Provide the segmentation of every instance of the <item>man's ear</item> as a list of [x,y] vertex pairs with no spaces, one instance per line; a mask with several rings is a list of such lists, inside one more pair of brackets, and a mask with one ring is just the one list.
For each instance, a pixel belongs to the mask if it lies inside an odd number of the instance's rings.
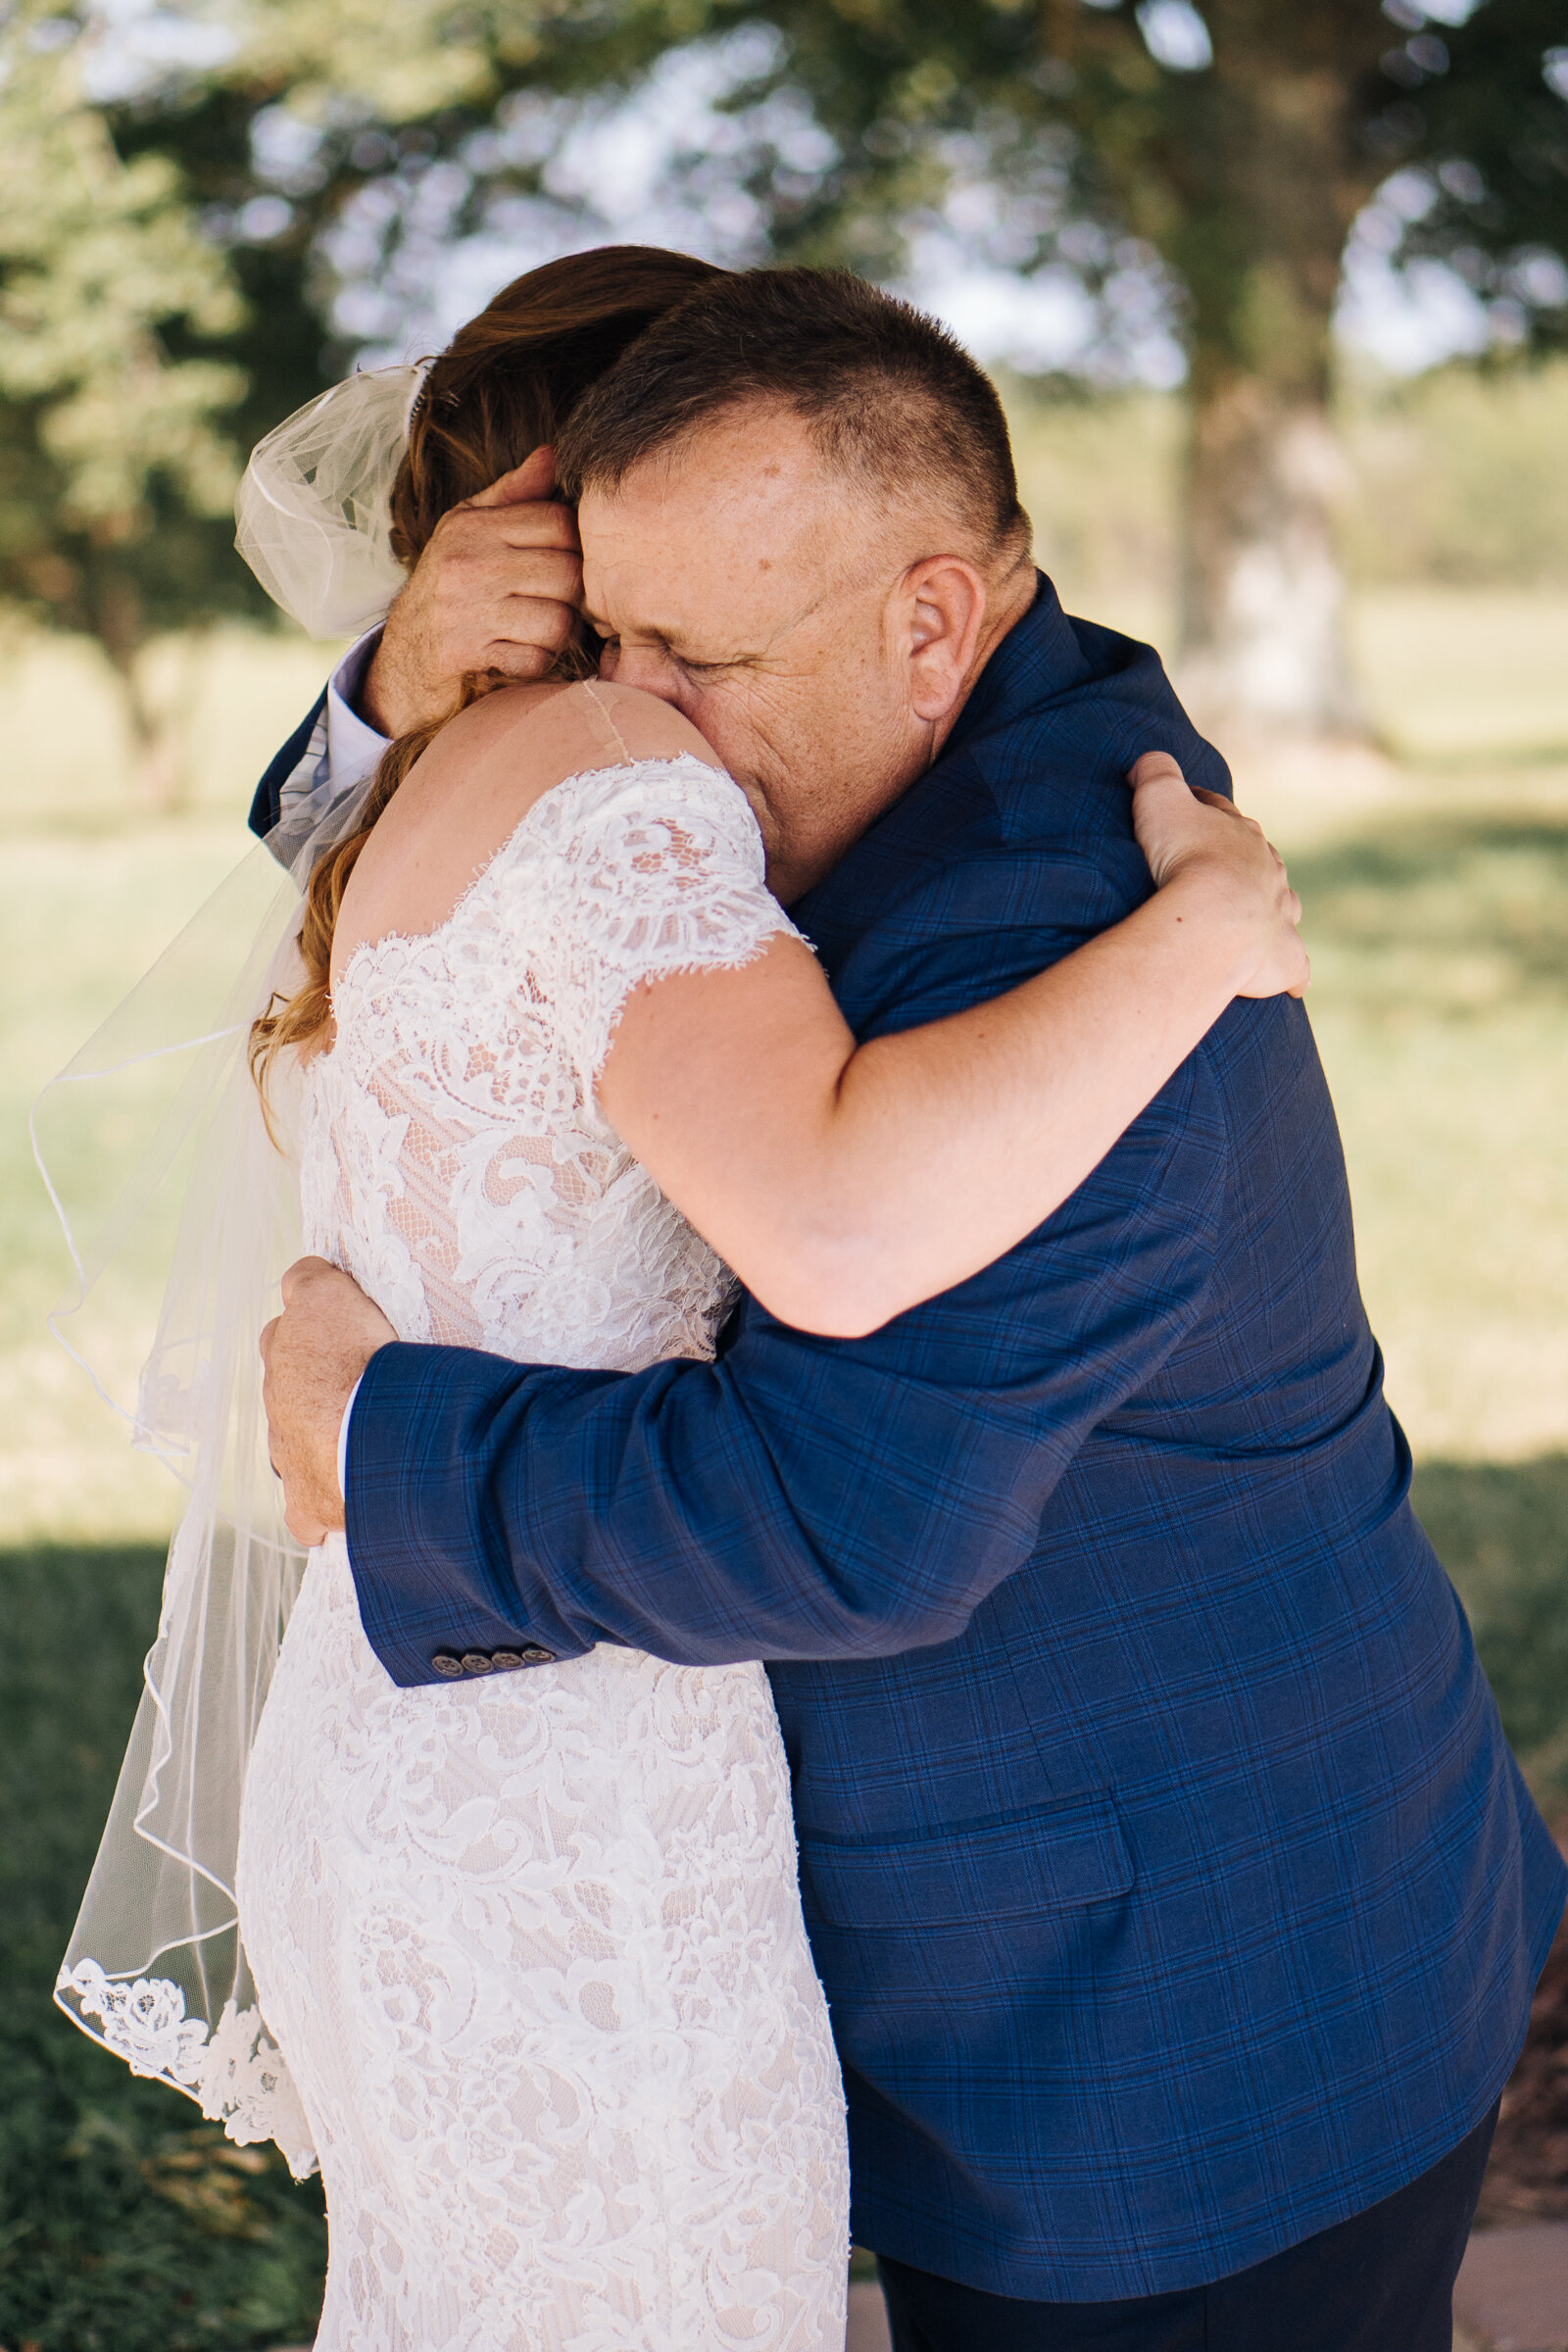
[[945,555],[926,558],[906,571],[901,587],[911,712],[920,719],[937,724],[949,716],[966,685],[982,632],[987,604],[986,582],[976,567],[961,557]]

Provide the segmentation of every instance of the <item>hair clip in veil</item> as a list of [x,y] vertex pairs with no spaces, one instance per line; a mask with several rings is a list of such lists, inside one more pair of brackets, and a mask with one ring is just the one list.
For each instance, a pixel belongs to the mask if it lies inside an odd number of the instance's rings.
[[358,371],[289,416],[256,446],[236,497],[236,548],[270,597],[314,638],[355,636],[383,617],[407,577],[390,545],[390,493],[407,445],[409,427],[426,380],[428,365]]

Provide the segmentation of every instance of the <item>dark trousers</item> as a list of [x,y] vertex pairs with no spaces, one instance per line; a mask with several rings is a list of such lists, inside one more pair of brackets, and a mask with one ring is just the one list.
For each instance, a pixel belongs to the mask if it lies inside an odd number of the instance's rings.
[[1451,2352],[1451,2292],[1480,2190],[1497,2112],[1495,2106],[1470,2135],[1424,2176],[1360,2214],[1214,2284],[1147,2297],[1091,2303],[1023,2301],[991,2294],[878,2257],[896,2352]]

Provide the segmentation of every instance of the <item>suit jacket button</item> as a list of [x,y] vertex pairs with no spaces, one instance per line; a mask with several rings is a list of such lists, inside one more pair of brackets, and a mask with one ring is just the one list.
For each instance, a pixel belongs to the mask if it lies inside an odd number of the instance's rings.
[[555,1662],[556,1653],[540,1645],[530,1644],[523,1647],[519,1654],[522,1662],[528,1665],[538,1665]]
[[509,1648],[499,1648],[491,1653],[491,1663],[494,1670],[500,1672],[508,1672],[517,1670],[525,1664],[524,1656],[519,1651]]
[[488,1675],[493,1671],[493,1661],[490,1653],[471,1650],[463,1654],[461,1661],[461,1670],[465,1675],[474,1677]]
[[461,1678],[465,1671],[463,1659],[449,1651],[439,1651],[431,1655],[430,1664],[435,1673],[446,1679]]

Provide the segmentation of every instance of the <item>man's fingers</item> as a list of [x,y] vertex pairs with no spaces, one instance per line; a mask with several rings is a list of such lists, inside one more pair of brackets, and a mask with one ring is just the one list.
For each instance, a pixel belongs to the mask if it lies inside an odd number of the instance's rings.
[[529,644],[558,650],[568,641],[579,618],[573,599],[553,597],[532,581],[506,592],[498,601],[493,614],[488,616],[495,641],[506,643]]
[[470,594],[484,569],[504,581],[514,574],[516,566],[508,563],[509,556],[525,556],[531,564],[542,565],[559,557],[564,568],[551,585],[564,590],[580,570],[581,552],[574,513],[552,501],[484,510],[469,504],[452,508],[440,520],[404,596],[418,586],[428,592],[439,573],[446,592],[455,576],[462,576],[464,594]]
[[552,445],[541,445],[519,466],[511,469],[464,504],[471,508],[492,508],[542,502],[548,499],[555,485],[555,459]]
[[281,1279],[286,1318],[293,1318],[290,1380],[296,1377],[302,1338],[313,1354],[325,1358],[354,1354],[363,1348],[365,1358],[395,1335],[392,1324],[350,1275],[321,1256],[308,1256],[292,1264]]
[[536,621],[554,634],[572,626],[582,595],[581,558],[568,549],[504,545],[489,537],[481,544],[452,545],[444,554],[438,600],[427,616],[425,635],[443,649],[479,643],[490,633],[509,638],[524,636]]
[[323,1275],[337,1279],[347,1279],[330,1261],[319,1255],[308,1255],[290,1265],[281,1278],[280,1288],[285,1309],[294,1305],[311,1283]]
[[444,537],[433,541],[450,581],[454,565],[461,565],[466,586],[484,586],[488,575],[502,594],[520,576],[538,585],[542,592],[573,599],[580,588],[581,552],[571,512],[550,503],[481,512],[454,508],[438,526]]
[[[542,602],[575,606],[581,598],[582,570],[580,552],[572,546],[501,527],[506,518],[493,514],[486,517],[465,516],[466,530],[452,536],[440,550],[439,581],[430,581],[448,629],[466,618],[471,633],[478,611],[502,607],[513,597],[538,598]],[[521,510],[531,515],[546,510]]]
[[313,1548],[324,1542],[327,1532],[318,1515],[308,1513],[299,1506],[289,1504],[285,1491],[284,1518],[286,1526],[297,1542],[308,1548]]
[[1172,781],[1185,784],[1183,771],[1173,756],[1166,752],[1158,751],[1143,754],[1128,772],[1128,781],[1136,789],[1161,782]]
[[567,547],[511,546],[485,549],[482,571],[478,560],[473,563],[472,588],[476,594],[493,598],[509,621],[514,617],[510,609],[516,603],[570,609],[578,607],[582,596],[582,564],[580,555]]
[[466,528],[468,534],[482,534],[485,543],[521,552],[561,550],[580,561],[581,551],[575,512],[557,502],[534,502],[482,512],[462,508],[453,509],[443,522],[456,520],[455,537]]
[[503,683],[534,682],[547,676],[556,662],[559,649],[526,642],[513,643],[496,639],[485,649],[480,665],[482,673]]

